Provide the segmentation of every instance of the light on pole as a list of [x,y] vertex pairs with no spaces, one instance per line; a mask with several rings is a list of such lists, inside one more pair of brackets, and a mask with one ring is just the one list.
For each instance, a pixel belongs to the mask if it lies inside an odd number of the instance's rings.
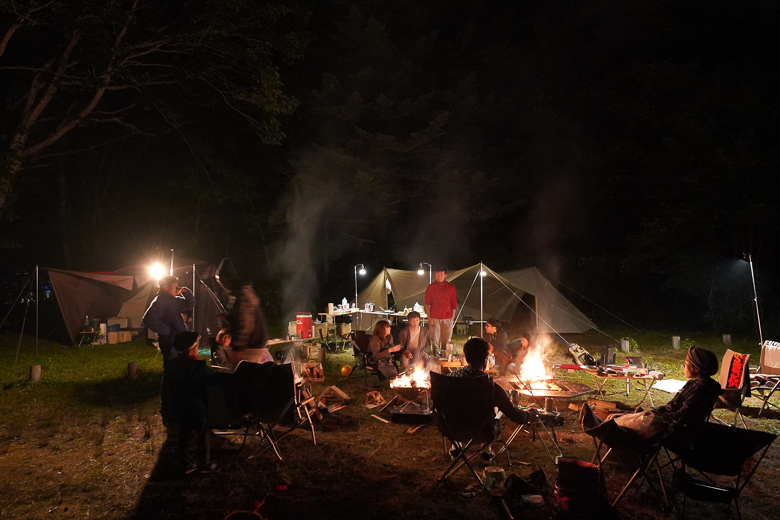
[[752,255],[749,253],[744,253],[743,256],[748,262],[750,267],[752,283],[753,290],[754,294],[754,298],[755,310],[757,318],[757,322],[760,340],[760,346],[763,346],[763,338],[761,326],[759,307],[756,288],[755,279],[752,261]]
[[432,283],[432,266],[430,263],[424,262],[419,263],[419,268],[417,272],[420,276],[424,275],[425,271],[423,267],[425,265],[429,266],[428,267],[429,279],[429,284]]
[[359,273],[361,276],[366,274],[365,268],[363,264],[359,264],[354,267],[355,292],[355,308],[359,307],[358,306],[358,292],[357,277]]

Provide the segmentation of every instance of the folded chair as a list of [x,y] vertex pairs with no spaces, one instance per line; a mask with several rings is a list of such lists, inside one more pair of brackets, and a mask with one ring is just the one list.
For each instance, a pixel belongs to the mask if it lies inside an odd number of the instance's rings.
[[[660,489],[660,493],[668,507],[669,503],[657,458],[667,434],[660,434],[650,438],[643,438],[636,431],[624,428],[617,424],[613,418],[592,428],[583,431],[593,437],[596,448],[591,463],[597,465],[600,472],[604,474],[603,462],[614,452],[620,452],[621,464],[632,464],[634,469],[633,473],[612,503],[612,508],[616,506],[635,482],[639,480],[638,489],[645,481],[657,495],[659,490],[648,476],[649,472],[654,469]],[[600,455],[604,449],[604,456]]]
[[696,436],[691,438],[689,444],[672,449],[682,466],[674,471],[674,485],[683,495],[682,517],[684,518],[686,499],[716,502],[728,504],[727,517],[733,501],[740,519],[739,496],[775,439],[775,434],[752,430],[730,427],[716,423],[707,423],[701,425]]
[[[472,465],[472,461],[493,442],[502,442],[493,406],[493,383],[487,376],[482,378],[468,378],[448,377],[431,371],[431,387],[432,409],[434,420],[445,441],[445,451],[454,456],[454,460],[439,478],[438,482],[443,482],[463,466],[467,467],[479,483],[483,483],[481,478]],[[451,449],[447,451],[447,443],[451,444]],[[507,459],[510,464],[509,456],[507,450]]]
[[[741,412],[743,402],[750,394],[750,378],[749,365],[750,355],[727,350],[723,358],[719,380],[723,393],[715,402],[715,409],[727,409],[735,412],[733,420],[730,425],[735,427],[739,418],[744,428],[748,428],[746,422]],[[712,414],[711,418],[722,424],[729,424]]]
[[[762,405],[758,415],[759,417],[767,406],[780,410],[777,397],[780,396],[777,392],[780,387],[780,343],[774,341],[766,340],[762,345],[758,373],[750,375],[751,381],[751,390],[756,392],[762,401]],[[774,403],[770,400],[775,396]]]
[[[311,417],[312,411],[309,403],[313,401],[313,397],[306,400],[301,400],[299,387],[294,380],[293,364],[278,365],[274,363],[259,364],[241,361],[236,368],[237,387],[239,407],[245,414],[247,422],[244,432],[244,445],[251,428],[255,428],[263,446],[259,452],[271,448],[277,457],[282,460],[277,443],[295,429],[307,423],[310,429],[313,442],[316,446],[316,437]],[[277,428],[286,429],[280,434],[276,433]]]

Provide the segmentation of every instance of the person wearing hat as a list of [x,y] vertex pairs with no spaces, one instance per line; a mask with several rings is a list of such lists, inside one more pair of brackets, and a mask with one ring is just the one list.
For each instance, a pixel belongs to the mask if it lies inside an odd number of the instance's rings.
[[169,409],[170,389],[166,374],[168,369],[169,362],[177,356],[174,346],[174,339],[179,333],[188,331],[182,317],[182,313],[195,308],[195,297],[187,287],[178,287],[178,277],[169,276],[159,279],[159,290],[157,295],[153,300],[143,316],[143,324],[158,335],[158,345],[163,358],[163,377],[161,385],[161,412],[163,423],[167,425],[170,413]]
[[421,318],[420,313],[413,311],[407,314],[408,325],[399,331],[399,341],[402,367],[408,374],[418,362],[427,365],[430,357],[430,346],[431,342],[429,330],[420,326]]
[[179,287],[178,280],[175,276],[167,276],[159,280],[159,290],[157,295],[153,300],[143,316],[143,323],[150,330],[158,334],[159,348],[163,355],[164,362],[176,357],[176,352],[173,348],[173,342],[176,335],[187,330],[186,326],[182,318],[182,313],[193,309],[195,305],[195,297],[187,287]]
[[[716,355],[711,351],[694,345],[688,349],[683,366],[685,377],[689,379],[682,388],[666,405],[642,412],[609,415],[608,419],[614,419],[620,426],[636,431],[644,438],[654,438],[658,435],[669,433],[673,434],[664,442],[675,443],[684,442],[696,434],[696,427],[707,420],[718,397],[722,392],[720,384],[710,377],[718,372],[719,363]],[[594,415],[588,406],[584,406],[581,412],[580,421],[584,429],[591,429],[602,422]]]
[[447,273],[447,267],[437,265],[434,269],[435,281],[427,286],[424,297],[425,309],[429,322],[434,352],[437,357],[441,356],[451,337],[457,308],[457,297],[454,285],[446,281]]
[[[202,471],[212,471],[217,468],[211,463],[208,419],[208,390],[207,386],[210,375],[210,370],[204,361],[198,358],[200,336],[194,332],[185,331],[176,335],[173,346],[178,356],[170,362],[165,377],[170,381],[171,395],[171,410],[178,432],[177,444],[180,461],[185,475],[200,469]],[[192,457],[189,452],[189,445],[193,432],[197,439],[197,458]]]

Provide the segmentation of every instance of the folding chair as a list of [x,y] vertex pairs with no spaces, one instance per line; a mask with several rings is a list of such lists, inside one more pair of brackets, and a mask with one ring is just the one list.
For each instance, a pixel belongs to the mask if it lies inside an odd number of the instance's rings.
[[[309,403],[313,401],[313,397],[302,402],[299,390],[295,382],[292,364],[278,365],[274,363],[259,364],[242,361],[236,367],[237,386],[239,409],[246,412],[247,421],[242,448],[253,425],[258,430],[256,434],[260,438],[261,444],[267,441],[268,445],[260,449],[259,453],[271,447],[281,462],[282,458],[277,444],[292,431],[305,423],[309,425],[314,445],[316,445],[316,437],[311,417],[312,411]],[[277,427],[287,428],[282,434],[275,433]]]
[[[719,380],[723,393],[715,402],[714,409],[727,409],[735,412],[731,426],[736,426],[738,417],[742,422],[743,427],[748,428],[741,411],[744,399],[750,395],[750,378],[749,365],[750,355],[727,350],[723,358]],[[722,424],[729,424],[712,414],[711,418]]]
[[369,350],[369,345],[371,336],[364,331],[351,331],[349,335],[353,352],[353,356],[355,360],[355,364],[349,377],[352,377],[356,370],[363,370],[365,375],[371,374],[379,376],[379,371],[377,370],[376,363],[372,361],[372,356]]
[[755,390],[762,402],[762,406],[758,414],[759,418],[767,406],[780,410],[777,397],[773,403],[771,399],[780,388],[780,343],[774,341],[766,340],[762,345],[758,373],[750,375],[751,381],[750,390]]
[[[493,383],[487,376],[483,378],[460,378],[444,376],[431,371],[431,387],[432,411],[435,422],[444,439],[445,451],[455,456],[454,460],[439,478],[437,482],[442,483],[459,469],[464,466],[468,467],[481,486],[483,481],[472,465],[472,461],[493,442],[502,442],[499,437],[500,433],[493,406]],[[448,441],[452,447],[451,451],[446,449]],[[511,461],[507,450],[507,460],[511,465]],[[471,449],[475,450],[471,454],[467,453]]]
[[496,456],[500,456],[503,452],[507,450],[519,433],[526,432],[530,434],[533,442],[538,438],[541,442],[552,462],[555,463],[563,454],[558,443],[555,426],[564,424],[564,418],[560,414],[541,410],[536,420],[528,423],[516,426],[512,434],[508,437]]
[[[703,423],[687,445],[673,450],[682,466],[674,472],[674,486],[683,492],[682,516],[684,519],[686,498],[728,504],[727,517],[730,513],[731,504],[733,501],[740,519],[739,496],[777,436],[773,434],[759,431],[729,427],[716,423]],[[697,478],[685,468],[695,471],[700,478]]]
[[[615,450],[619,450],[623,456],[630,458],[632,462],[636,464],[636,469],[612,503],[612,507],[616,506],[634,482],[639,478],[638,489],[646,481],[657,495],[658,491],[648,476],[649,469],[654,466],[660,487],[660,491],[668,507],[669,502],[657,458],[662,445],[665,434],[646,439],[637,434],[634,430],[623,428],[612,419],[600,424],[593,428],[585,430],[585,433],[593,437],[596,448],[591,463],[596,464],[602,474],[604,473],[603,464],[611,453]],[[600,455],[602,448],[606,448],[604,455]]]

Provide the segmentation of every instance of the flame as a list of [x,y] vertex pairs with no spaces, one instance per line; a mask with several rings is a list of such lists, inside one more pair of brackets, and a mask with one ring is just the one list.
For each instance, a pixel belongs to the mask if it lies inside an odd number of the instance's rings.
[[553,379],[552,376],[547,374],[543,359],[544,348],[537,345],[529,349],[522,365],[520,373],[520,379],[531,383],[531,388],[536,389],[548,389],[549,387],[546,381]]
[[430,388],[429,372],[419,367],[417,367],[409,374],[404,374],[400,375],[391,381],[390,384],[391,388],[403,387]]

